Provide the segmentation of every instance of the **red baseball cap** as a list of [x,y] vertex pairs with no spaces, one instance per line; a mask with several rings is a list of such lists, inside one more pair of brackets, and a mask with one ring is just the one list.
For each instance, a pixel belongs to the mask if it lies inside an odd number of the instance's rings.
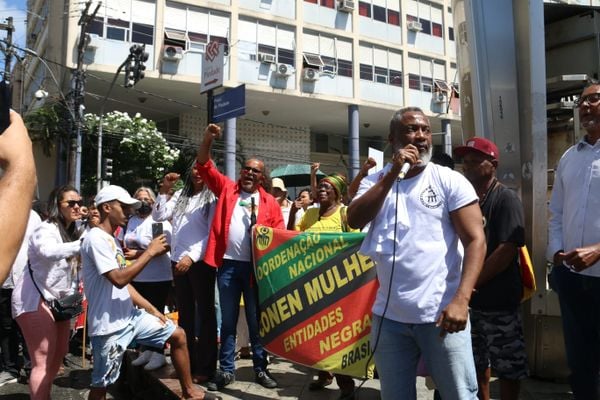
[[468,140],[464,146],[460,146],[454,149],[454,155],[460,157],[464,157],[468,152],[472,151],[476,151],[491,157],[496,160],[500,159],[499,158],[499,152],[497,146],[491,141],[487,139],[480,137],[474,137]]

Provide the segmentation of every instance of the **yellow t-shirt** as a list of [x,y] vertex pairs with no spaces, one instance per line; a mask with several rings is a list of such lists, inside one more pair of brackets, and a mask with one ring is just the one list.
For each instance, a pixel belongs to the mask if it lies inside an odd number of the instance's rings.
[[[346,208],[346,206],[341,205],[332,215],[325,217],[319,217],[319,208],[308,208],[295,228],[296,231],[319,232],[344,232],[341,213],[342,208]],[[356,232],[360,230],[348,228],[346,221],[346,228],[348,232]]]

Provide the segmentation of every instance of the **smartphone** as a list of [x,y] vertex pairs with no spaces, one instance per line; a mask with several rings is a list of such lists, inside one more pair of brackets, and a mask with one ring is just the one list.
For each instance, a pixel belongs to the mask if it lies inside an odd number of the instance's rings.
[[159,222],[160,223],[153,223],[152,226],[152,237],[155,238],[163,234],[163,224]]
[[10,112],[12,97],[10,84],[5,80],[0,81],[0,135],[7,129],[10,124]]

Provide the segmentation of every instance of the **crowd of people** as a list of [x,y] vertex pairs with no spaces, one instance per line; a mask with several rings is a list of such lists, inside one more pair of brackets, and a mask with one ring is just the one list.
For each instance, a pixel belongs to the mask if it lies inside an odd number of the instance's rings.
[[[140,187],[132,195],[119,186],[109,185],[100,190],[85,210],[81,194],[69,185],[57,187],[50,195],[47,211],[42,217],[21,205],[31,199],[35,177],[30,143],[19,115],[11,113],[11,125],[0,138],[0,161],[5,173],[0,181],[0,223],[12,229],[0,246],[2,287],[0,299],[2,373],[16,372],[18,346],[23,346],[32,366],[28,382],[32,399],[47,399],[68,347],[70,322],[55,320],[50,305],[83,287],[88,302],[87,319],[93,359],[90,399],[105,399],[107,387],[117,381],[124,353],[135,340],[139,354],[132,364],[150,370],[165,366],[164,348],[167,343],[184,398],[209,399],[236,380],[236,351],[249,343],[256,383],[273,390],[279,383],[268,369],[269,358],[259,335],[257,284],[254,274],[251,235],[253,225],[309,232],[366,232],[360,251],[375,261],[379,286],[372,310],[371,344],[383,399],[414,399],[416,378],[420,363],[436,384],[436,399],[488,399],[491,371],[498,376],[501,400],[519,399],[520,382],[529,375],[520,307],[523,290],[520,274],[519,249],[526,243],[523,206],[515,192],[501,184],[495,175],[501,158],[495,142],[476,136],[454,150],[454,159],[462,161],[463,174],[455,171],[452,156],[434,155],[430,122],[422,110],[411,106],[397,111],[391,119],[388,139],[392,152],[391,161],[376,173],[368,174],[376,163],[369,157],[351,183],[339,172],[317,181],[318,162],[311,166],[311,187],[300,191],[292,201],[282,178],[270,179],[263,161],[255,157],[244,161],[237,180],[227,178],[211,160],[211,144],[222,135],[219,125],[207,125],[194,163],[184,177],[172,172],[165,175],[156,196],[152,188]],[[600,183],[600,84],[594,82],[585,88],[577,104],[585,137],[563,155],[556,171],[550,209],[548,258],[555,264],[549,281],[559,294],[573,392],[576,399],[598,399],[600,275],[600,214],[596,212]],[[351,376],[335,375],[342,399],[355,399],[355,381]],[[327,371],[318,371],[309,389],[317,391],[333,383],[334,375]],[[178,314],[178,326],[164,316],[172,289]],[[240,311],[244,314],[248,338],[240,340]],[[174,192],[174,184],[182,178],[183,188]],[[10,145],[28,154],[13,155]],[[18,190],[19,208],[11,201]],[[204,383],[208,392],[195,384]]]

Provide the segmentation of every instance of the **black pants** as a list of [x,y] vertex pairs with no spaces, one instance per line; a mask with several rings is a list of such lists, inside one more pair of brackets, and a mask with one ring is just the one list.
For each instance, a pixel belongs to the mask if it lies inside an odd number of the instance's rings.
[[174,277],[176,301],[179,315],[179,324],[186,333],[189,354],[192,374],[211,377],[216,370],[218,349],[217,344],[217,325],[215,307],[215,293],[216,269],[200,261],[192,265],[186,274]]
[[20,335],[18,326],[12,317],[11,310],[11,299],[13,289],[0,289],[0,349],[1,353],[0,362],[0,371],[8,371],[16,373],[20,367],[18,358]]
[[[132,285],[140,295],[150,302],[161,314],[164,310],[169,293],[173,281],[145,282],[139,282],[133,281]],[[144,350],[149,350],[161,353],[163,353],[165,349],[158,349],[150,347],[144,347]]]

